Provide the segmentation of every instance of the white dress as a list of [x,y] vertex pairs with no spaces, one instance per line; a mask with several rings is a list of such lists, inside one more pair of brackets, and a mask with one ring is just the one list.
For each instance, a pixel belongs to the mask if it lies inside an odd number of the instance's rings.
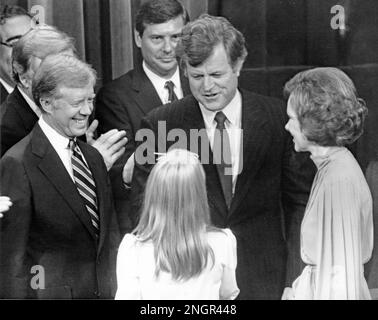
[[301,227],[301,258],[307,265],[300,276],[293,282],[293,289],[294,299],[313,299],[318,300],[339,299],[358,300],[371,298],[364,275],[364,264],[371,258],[373,243],[372,197],[364,176],[357,162],[347,148],[335,147],[325,157],[311,157],[318,169],[312,188]]
[[221,232],[208,232],[208,241],[214,253],[215,260],[214,267],[210,262],[199,276],[190,279],[183,282],[174,281],[170,274],[165,272],[160,272],[159,277],[155,278],[155,269],[154,248],[152,242],[140,242],[135,235],[130,234],[126,234],[121,243],[118,254],[117,261],[117,281],[118,287],[115,299],[132,300],[203,300],[235,299],[239,293],[236,281],[235,271],[237,262],[236,247],[236,239],[231,230],[223,228]]

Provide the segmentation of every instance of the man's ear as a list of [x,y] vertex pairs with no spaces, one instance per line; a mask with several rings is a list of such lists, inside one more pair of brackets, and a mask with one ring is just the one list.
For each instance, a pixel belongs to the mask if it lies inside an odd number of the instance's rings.
[[26,73],[25,73],[21,75],[19,75],[19,80],[22,85],[25,89],[27,89],[31,88],[32,83],[32,79],[27,71]]
[[236,62],[234,67],[233,68],[234,73],[236,73],[238,77],[240,76],[240,72],[241,72],[244,61],[244,59],[238,59],[238,61]]
[[39,101],[42,108],[45,112],[50,114],[52,111],[53,105],[52,107],[52,102],[51,98],[40,98]]
[[140,33],[135,29],[134,30],[134,35],[135,43],[138,48],[141,48],[141,45],[142,41]]

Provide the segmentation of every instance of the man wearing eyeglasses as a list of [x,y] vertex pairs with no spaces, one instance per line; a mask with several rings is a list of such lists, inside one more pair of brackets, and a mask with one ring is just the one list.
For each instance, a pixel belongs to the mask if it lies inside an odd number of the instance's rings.
[[28,12],[21,7],[5,5],[6,6],[0,6],[0,63],[0,103],[3,103],[7,96],[13,91],[15,84],[12,78],[12,68],[11,64],[12,48],[21,36],[31,29],[32,17]]

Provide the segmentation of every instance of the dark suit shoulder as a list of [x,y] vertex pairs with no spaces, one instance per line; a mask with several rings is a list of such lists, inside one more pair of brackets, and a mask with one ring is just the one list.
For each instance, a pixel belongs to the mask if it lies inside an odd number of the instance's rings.
[[186,96],[182,99],[174,102],[157,107],[147,114],[146,118],[151,121],[167,120],[171,120],[175,119],[177,121],[182,118],[188,108],[197,107],[198,103],[192,94]]
[[133,77],[137,72],[136,70],[132,69],[125,74],[107,83],[99,90],[99,94],[101,94],[105,92],[110,92],[128,89],[132,86]]
[[240,89],[241,93],[244,99],[253,100],[264,106],[268,108],[278,108],[282,109],[280,111],[284,110],[285,109],[285,105],[284,101],[275,97],[272,97],[259,94],[243,89]]
[[241,93],[243,98],[243,103],[247,102],[247,103],[252,105],[254,107],[262,108],[269,118],[272,118],[281,122],[286,123],[287,119],[286,110],[286,105],[283,100],[274,97],[266,96],[252,92],[247,90],[241,89]]
[[26,136],[6,151],[7,152],[3,155],[2,159],[8,158],[12,158],[20,160],[24,160],[25,153],[29,152],[30,148],[31,134],[29,134]]

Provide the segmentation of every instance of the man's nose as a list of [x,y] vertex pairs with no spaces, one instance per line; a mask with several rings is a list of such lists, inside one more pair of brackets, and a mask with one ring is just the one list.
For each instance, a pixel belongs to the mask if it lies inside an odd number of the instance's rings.
[[93,107],[92,103],[91,103],[87,101],[83,103],[83,105],[80,110],[80,113],[84,115],[90,115],[92,113]]
[[204,81],[203,85],[206,92],[207,91],[211,90],[214,84],[213,80],[210,76],[206,76],[204,77]]
[[168,38],[164,40],[164,45],[163,49],[165,53],[171,53],[173,51],[174,47],[174,46],[170,39]]

